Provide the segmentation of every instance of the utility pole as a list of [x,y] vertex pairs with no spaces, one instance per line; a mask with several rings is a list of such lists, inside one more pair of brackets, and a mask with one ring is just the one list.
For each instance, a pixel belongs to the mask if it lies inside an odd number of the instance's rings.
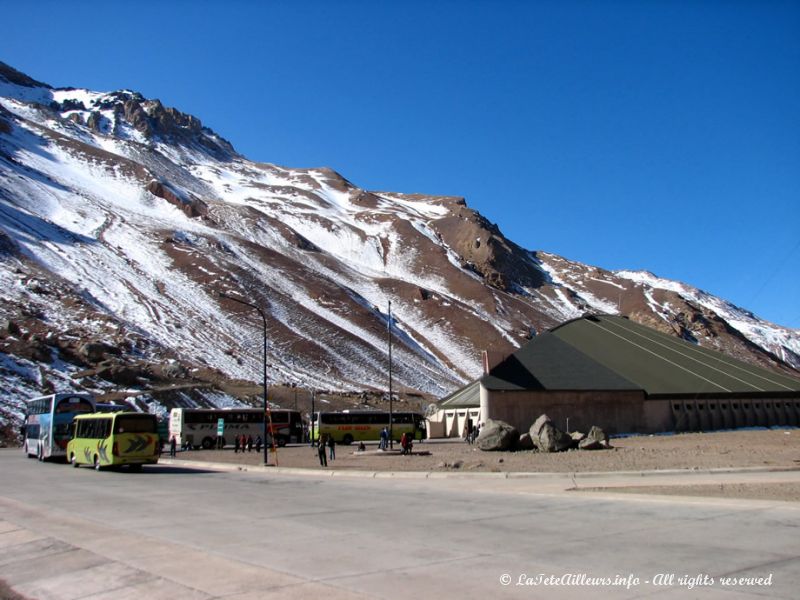
[[268,457],[269,447],[265,436],[269,432],[275,454],[275,465],[278,466],[278,462],[277,449],[275,443],[275,438],[272,425],[271,413],[268,402],[267,375],[267,325],[265,315],[261,308],[256,305],[241,299],[219,292],[219,296],[254,309],[258,312],[262,319],[263,327],[263,397],[264,419],[264,465],[268,464]]
[[388,301],[388,352],[389,366],[388,370],[389,378],[389,422],[389,435],[390,449],[393,449],[393,402],[392,379],[392,324],[391,301]]
[[313,448],[315,444],[314,438],[315,428],[315,389],[312,388],[311,395],[311,412],[310,435],[310,443]]

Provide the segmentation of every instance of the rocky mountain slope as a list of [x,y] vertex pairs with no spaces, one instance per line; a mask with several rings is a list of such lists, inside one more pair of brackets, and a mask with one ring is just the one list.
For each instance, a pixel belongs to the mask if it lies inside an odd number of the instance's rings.
[[330,169],[295,169],[250,161],[196,118],[127,90],[103,93],[80,89],[54,89],[0,63],[0,382],[11,413],[23,397],[48,389],[85,388],[147,399],[154,389],[204,389],[198,401],[214,404],[234,400],[220,390],[232,381],[261,382],[262,323],[256,311],[219,296],[220,292],[258,304],[267,315],[269,380],[323,389],[386,389],[388,304],[392,307],[394,389],[442,396],[481,374],[481,351],[511,352],[531,335],[589,311],[627,314],[633,319],[761,365],[797,374],[800,363],[800,332],[764,322],[752,314],[690,286],[638,272],[612,272],[517,246],[462,199],[363,190]]

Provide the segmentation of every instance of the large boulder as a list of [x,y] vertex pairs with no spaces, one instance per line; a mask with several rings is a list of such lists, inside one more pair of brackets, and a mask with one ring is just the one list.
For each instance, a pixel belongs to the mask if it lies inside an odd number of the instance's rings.
[[596,426],[593,426],[585,438],[579,442],[578,449],[585,450],[595,450],[609,447],[608,438],[604,431],[600,428]]
[[487,419],[485,423],[481,426],[480,433],[476,441],[477,446],[482,450],[489,451],[502,451],[514,449],[519,439],[519,432],[512,426],[502,421],[497,420]]
[[140,384],[142,379],[145,375],[140,368],[136,366],[115,365],[113,366],[104,366],[96,370],[97,376],[107,381],[125,386],[134,386]]
[[572,448],[578,448],[580,443],[587,437],[588,434],[576,431],[569,434],[572,439]]
[[80,346],[78,352],[81,358],[91,363],[98,363],[104,360],[107,354],[117,355],[121,354],[118,348],[102,342],[86,342]]
[[546,452],[556,452],[566,450],[572,447],[573,441],[571,436],[558,429],[549,417],[543,413],[534,423],[529,430],[529,432],[534,444],[539,451]]
[[518,450],[527,451],[534,450],[535,446],[529,432],[521,434],[518,444],[517,448]]

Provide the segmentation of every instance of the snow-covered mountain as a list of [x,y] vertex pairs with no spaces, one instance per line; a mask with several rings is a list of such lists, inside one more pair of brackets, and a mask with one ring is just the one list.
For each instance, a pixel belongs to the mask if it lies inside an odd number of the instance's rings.
[[611,272],[517,246],[461,199],[363,190],[328,168],[298,169],[250,161],[197,119],[128,90],[102,93],[79,89],[54,89],[0,63],[0,293],[4,323],[0,339],[0,373],[5,391],[22,397],[36,390],[112,382],[135,395],[156,381],[241,379],[260,382],[262,322],[255,311],[219,296],[219,292],[245,299],[266,311],[270,379],[319,388],[384,389],[386,385],[388,304],[391,300],[395,388],[442,396],[481,374],[481,351],[511,352],[532,334],[589,311],[621,314],[750,361],[792,373],[800,367],[800,331],[779,327],[693,287],[643,273]]

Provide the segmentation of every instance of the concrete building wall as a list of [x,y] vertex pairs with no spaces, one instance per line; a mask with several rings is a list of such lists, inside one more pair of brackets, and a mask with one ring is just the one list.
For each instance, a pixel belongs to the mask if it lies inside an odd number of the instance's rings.
[[452,438],[463,437],[464,429],[471,419],[474,427],[479,423],[480,415],[480,407],[456,407],[441,409],[427,419],[428,433],[428,438]]
[[526,432],[541,414],[547,414],[560,429],[572,431],[586,431],[595,424],[610,434],[648,430],[657,431],[670,429],[666,420],[672,421],[666,406],[656,406],[646,410],[645,394],[641,391],[614,392],[596,391],[499,391],[487,390],[481,386],[481,409],[482,419],[488,418],[505,421],[518,429],[521,433]]
[[714,399],[676,399],[668,401],[675,425],[675,431],[706,431],[744,427],[793,426],[800,426],[800,398],[718,398]]
[[672,431],[709,431],[745,427],[800,426],[800,398],[710,398],[647,399],[642,391],[620,392],[588,391],[500,391],[488,390],[481,386],[481,420],[488,418],[505,421],[524,433],[541,414],[547,414],[561,430],[586,431],[593,425],[601,426],[608,434],[627,433],[654,433]]

